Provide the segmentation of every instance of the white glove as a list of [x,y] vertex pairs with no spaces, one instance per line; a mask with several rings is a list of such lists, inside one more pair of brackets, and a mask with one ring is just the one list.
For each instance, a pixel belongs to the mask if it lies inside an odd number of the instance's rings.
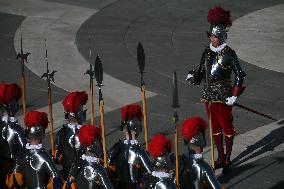
[[187,82],[190,78],[195,77],[191,74],[188,74],[186,78]]
[[232,106],[236,101],[237,97],[236,96],[233,96],[226,98],[227,102],[226,103],[227,105]]

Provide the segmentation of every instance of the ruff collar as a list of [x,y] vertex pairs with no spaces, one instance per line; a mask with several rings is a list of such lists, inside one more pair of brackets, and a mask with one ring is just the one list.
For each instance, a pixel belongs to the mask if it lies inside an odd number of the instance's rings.
[[124,140],[124,144],[126,144],[137,145],[138,144],[138,140]]
[[172,174],[171,173],[167,173],[163,171],[154,171],[150,174],[152,174],[152,176],[162,179],[163,178],[170,178]]
[[14,123],[18,122],[16,121],[18,120],[14,117],[3,116],[1,120],[6,123],[8,123],[8,121]]
[[99,158],[91,156],[88,156],[84,154],[81,156],[82,161],[83,160],[85,160],[92,163],[99,163]]
[[221,45],[217,47],[214,47],[211,42],[210,44],[210,48],[213,52],[217,52],[218,53],[222,51],[227,45],[228,44],[224,43]]
[[42,149],[42,144],[33,145],[29,143],[26,144],[26,149],[31,150],[37,150]]
[[72,129],[75,134],[75,132],[76,129],[79,129],[83,126],[81,125],[68,123],[67,127],[68,126],[71,130]]
[[192,154],[189,156],[193,159],[202,159],[203,157],[203,155],[201,154]]

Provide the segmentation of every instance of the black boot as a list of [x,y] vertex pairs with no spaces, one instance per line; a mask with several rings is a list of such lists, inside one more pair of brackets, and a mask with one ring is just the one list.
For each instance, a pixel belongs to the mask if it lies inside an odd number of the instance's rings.
[[213,135],[213,136],[217,150],[218,154],[218,157],[217,161],[214,162],[214,165],[215,169],[219,169],[223,167],[223,163],[225,159],[224,156],[223,140],[223,133],[222,135],[221,133],[217,135]]

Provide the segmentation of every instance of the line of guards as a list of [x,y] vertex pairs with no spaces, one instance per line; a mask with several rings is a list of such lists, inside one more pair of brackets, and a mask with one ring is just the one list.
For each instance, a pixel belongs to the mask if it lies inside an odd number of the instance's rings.
[[[161,189],[192,188],[201,189],[206,188],[221,189],[220,185],[216,178],[212,169],[203,159],[202,150],[206,143],[205,136],[206,122],[198,117],[190,117],[183,122],[180,131],[181,136],[187,149],[185,154],[179,157],[179,186],[176,185],[175,176],[175,157],[172,152],[172,142],[161,134],[154,136],[150,141],[147,151],[140,146],[137,139],[142,129],[141,123],[143,119],[143,115],[139,105],[131,104],[121,108],[121,130],[124,136],[108,150],[107,156],[108,166],[104,168],[101,128],[93,125],[81,125],[85,120],[85,111],[83,107],[89,98],[85,92],[70,92],[63,101],[66,121],[56,135],[56,153],[52,156],[43,148],[42,142],[48,123],[47,113],[35,111],[26,113],[24,120],[25,129],[18,124],[15,115],[19,107],[18,102],[21,96],[21,89],[15,84],[8,84],[2,83],[0,87],[1,116],[0,125],[0,143],[1,183],[0,188],[17,188],[40,189],[52,188],[57,189],[61,188],[66,189],[74,188],[87,189],[95,189],[99,188],[108,189],[116,188],[121,189]],[[58,171],[56,164],[62,164],[62,169]]]

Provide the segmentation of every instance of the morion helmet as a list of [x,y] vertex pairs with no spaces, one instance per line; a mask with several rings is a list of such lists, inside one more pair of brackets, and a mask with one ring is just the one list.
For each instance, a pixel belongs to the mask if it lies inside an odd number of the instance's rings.
[[95,156],[99,158],[103,153],[103,149],[101,139],[101,128],[93,125],[83,125],[80,129],[78,135],[79,140],[81,145],[84,149],[85,152],[90,152],[94,154]]
[[40,139],[40,140],[44,137],[45,131],[48,125],[48,117],[46,113],[45,112],[33,111],[31,112],[29,112],[25,115],[24,122],[27,128],[26,129],[26,134],[29,139],[33,139],[32,138],[36,139]]
[[205,132],[207,125],[207,124],[202,118],[198,117],[191,117],[189,118],[188,118],[184,121],[180,130],[182,138],[183,138],[186,145],[188,144],[192,144],[197,146],[203,148],[206,146]]
[[16,84],[10,84],[2,83],[0,86],[0,100],[1,112],[7,111],[10,117],[11,115],[11,117],[15,116],[15,115],[19,108],[18,100],[20,99],[21,95],[21,88]]
[[83,107],[86,103],[88,99],[88,96],[85,91],[80,92],[76,91],[77,92],[72,92],[67,95],[63,101],[63,104],[65,112],[65,119],[69,119],[71,117],[75,118],[78,122],[80,124],[86,120],[86,110],[83,109]]
[[166,138],[164,135],[160,134],[154,136],[151,140],[148,147],[148,151],[151,156],[154,160],[154,164],[156,167],[160,167],[168,169],[172,169],[172,160],[170,155],[172,148],[172,144],[171,140]]
[[121,108],[121,130],[123,130],[126,126],[128,131],[134,131],[138,134],[142,131],[142,127],[141,122],[143,118],[143,113],[142,113],[140,105],[135,104],[131,104]]
[[227,11],[220,7],[215,7],[211,9],[210,9],[208,13],[207,19],[210,25],[210,30],[208,33],[208,37],[212,36],[213,35],[217,37],[223,44],[227,38],[227,33],[229,29],[232,25],[231,17],[230,15],[230,11]]

